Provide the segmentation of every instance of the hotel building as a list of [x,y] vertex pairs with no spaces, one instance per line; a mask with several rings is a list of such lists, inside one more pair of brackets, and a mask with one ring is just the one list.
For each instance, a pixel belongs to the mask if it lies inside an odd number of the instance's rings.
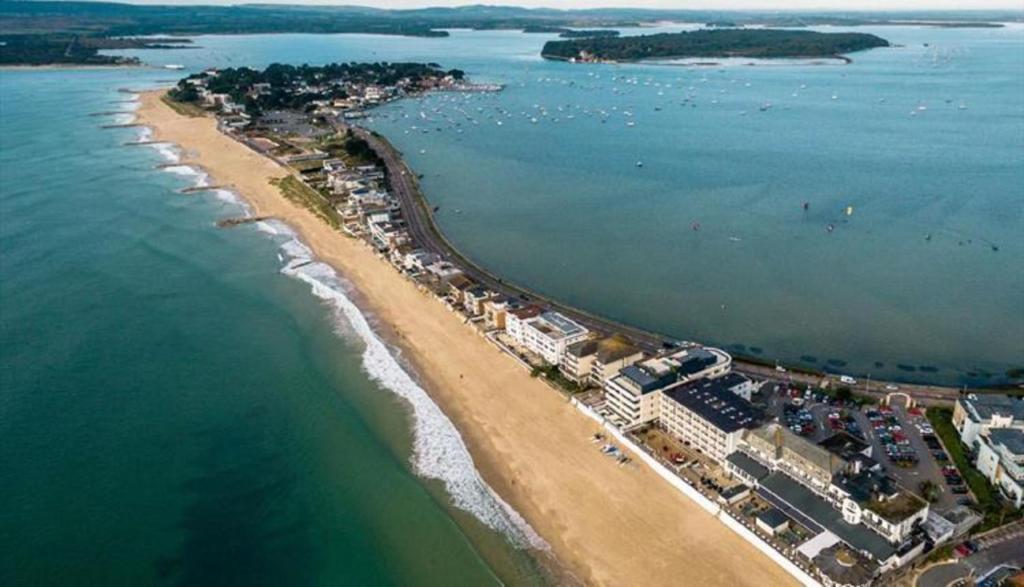
[[694,346],[683,349],[677,349],[620,369],[618,374],[609,378],[603,373],[606,378],[604,387],[607,403],[615,423],[627,429],[651,422],[658,417],[660,394],[665,389],[699,379],[720,377],[730,371],[732,360],[730,355],[718,349]]

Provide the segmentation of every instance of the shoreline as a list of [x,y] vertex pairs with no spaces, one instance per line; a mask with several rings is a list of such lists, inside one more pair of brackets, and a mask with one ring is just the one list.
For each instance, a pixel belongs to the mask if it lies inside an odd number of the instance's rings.
[[293,229],[319,260],[329,264],[358,291],[360,298],[412,365],[430,397],[456,425],[482,478],[540,534],[561,564],[587,584],[695,583],[704,585],[795,584],[792,576],[695,504],[671,488],[645,466],[617,467],[601,454],[589,440],[599,428],[544,383],[537,380],[463,324],[442,305],[412,284],[364,245],[327,226],[309,212],[287,201],[268,180],[290,172],[219,132],[212,118],[184,118],[160,101],[158,92],[145,92],[140,96],[139,122],[153,129],[153,140],[175,143],[182,149],[181,165],[199,164],[211,177],[211,183],[228,185],[249,204],[254,216],[273,216]]

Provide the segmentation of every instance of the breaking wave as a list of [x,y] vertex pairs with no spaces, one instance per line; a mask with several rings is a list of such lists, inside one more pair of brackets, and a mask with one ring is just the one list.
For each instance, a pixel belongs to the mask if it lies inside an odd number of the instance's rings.
[[401,365],[396,357],[371,327],[366,317],[347,295],[352,287],[328,265],[315,260],[312,252],[287,225],[277,221],[257,222],[258,230],[274,236],[280,246],[283,274],[307,283],[315,296],[329,303],[333,309],[338,329],[353,334],[365,345],[361,364],[371,379],[407,401],[412,410],[414,439],[412,461],[415,472],[422,477],[441,480],[454,506],[471,514],[488,527],[507,536],[516,547],[547,550],[548,546],[523,518],[482,479],[461,436],[451,421]]

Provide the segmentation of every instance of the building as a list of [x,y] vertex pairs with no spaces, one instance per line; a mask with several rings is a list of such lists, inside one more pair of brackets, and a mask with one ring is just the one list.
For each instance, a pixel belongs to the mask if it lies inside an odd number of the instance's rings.
[[605,374],[617,374],[619,370],[638,361],[643,358],[643,353],[620,334],[601,339],[588,339],[568,346],[559,366],[561,372],[568,379],[580,385],[592,384],[603,388],[605,381]]
[[752,400],[752,396],[756,389],[754,382],[750,379],[739,373],[731,372],[721,377],[720,384],[733,393],[744,399],[748,402]]
[[769,535],[774,536],[788,529],[790,521],[788,517],[776,508],[770,508],[756,515],[756,523],[757,527]]
[[953,423],[960,434],[961,441],[976,454],[975,467],[985,475],[1008,501],[1018,508],[1024,506],[1024,400],[1005,395],[973,395],[957,400],[953,415]]
[[657,409],[660,398],[656,393],[671,386],[684,384],[698,379],[719,377],[729,372],[732,361],[731,356],[721,350],[708,347],[691,346],[684,349],[675,349],[654,357],[620,368],[617,374],[609,377],[607,368],[602,369],[605,395],[614,420],[623,427],[632,427],[653,421],[658,415]]
[[508,333],[520,345],[543,358],[549,365],[559,365],[567,347],[585,339],[590,336],[589,330],[567,317],[559,313],[551,311],[543,311],[539,315],[523,320],[517,320],[518,324],[515,329],[509,328]]
[[478,284],[464,275],[458,275],[447,281],[447,295],[454,305],[460,306],[464,304],[465,300],[465,294],[473,288],[478,286]]
[[521,306],[513,308],[509,307],[505,313],[505,329],[508,337],[517,342],[522,340],[524,336],[524,323],[539,316],[543,310],[539,306],[532,305],[528,306]]
[[791,432],[784,425],[774,422],[745,433],[737,450],[726,458],[725,467],[727,471],[753,487],[758,494],[818,535],[799,548],[811,560],[824,549],[841,541],[854,551],[873,560],[883,570],[901,565],[921,552],[925,542],[917,537],[929,514],[928,504],[917,496],[901,490],[865,452],[864,444],[848,438],[828,439],[817,445]]
[[509,309],[518,307],[515,302],[504,296],[497,295],[485,302],[483,306],[484,312],[484,321],[488,329],[506,330],[506,314]]
[[1021,508],[1024,503],[1024,430],[1013,428],[998,428],[990,431],[987,435],[979,437],[976,466],[979,471],[986,476],[1005,498],[1017,508]]
[[656,403],[658,410],[657,425],[688,446],[720,462],[736,449],[745,431],[757,424],[757,415],[749,402],[731,391],[722,378],[700,380],[670,387],[662,391],[660,401]]
[[959,399],[954,408],[953,423],[965,445],[973,448],[978,437],[995,428],[1013,428],[1024,429],[1024,400],[1015,398],[1005,395],[972,395]]
[[463,304],[464,308],[469,315],[476,317],[484,315],[484,304],[494,296],[495,294],[483,286],[478,285],[467,290],[463,294]]

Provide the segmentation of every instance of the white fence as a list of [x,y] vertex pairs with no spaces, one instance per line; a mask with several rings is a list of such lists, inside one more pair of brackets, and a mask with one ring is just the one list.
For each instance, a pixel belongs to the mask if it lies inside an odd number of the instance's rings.
[[672,486],[692,500],[713,516],[717,517],[722,523],[754,546],[779,565],[806,587],[821,587],[821,584],[805,571],[735,519],[718,504],[712,501],[667,468],[589,407],[572,398],[571,402],[578,410],[598,423],[614,438]]

